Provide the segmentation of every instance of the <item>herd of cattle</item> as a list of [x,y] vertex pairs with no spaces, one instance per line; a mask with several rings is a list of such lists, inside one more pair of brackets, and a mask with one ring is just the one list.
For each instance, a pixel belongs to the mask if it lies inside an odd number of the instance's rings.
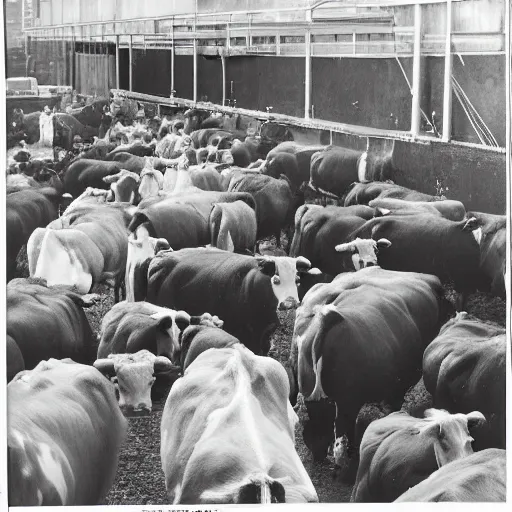
[[[114,480],[129,417],[151,414],[154,384],[171,387],[162,415],[160,456],[169,500],[174,504],[318,502],[318,495],[295,449],[296,401],[300,392],[309,416],[303,425],[303,439],[315,460],[323,460],[331,449],[342,480],[353,483],[352,502],[432,501],[505,501],[506,329],[466,314],[467,296],[479,290],[505,299],[506,216],[467,211],[461,202],[410,190],[394,184],[391,159],[369,160],[366,152],[331,146],[309,146],[290,141],[277,143],[226,124],[228,120],[194,109],[173,117],[124,126],[89,108],[90,118],[67,122],[67,138],[81,136],[92,126],[101,136],[74,158],[65,152],[50,161],[33,159],[25,146],[10,164],[7,179],[7,342],[9,505],[89,505],[102,503]],[[288,365],[269,358],[270,336],[279,324],[278,311],[297,309]],[[95,337],[84,310],[98,301],[97,286],[112,286],[116,303],[102,320],[99,335]],[[400,410],[406,391],[422,378],[435,406],[414,416]],[[16,278],[18,253],[26,246],[30,278]],[[304,201],[312,190],[345,206],[324,206]],[[26,136],[34,127],[32,118],[17,120],[18,131]],[[262,249],[260,241],[275,236],[275,250]],[[444,295],[447,283],[458,293],[455,304]],[[371,415],[360,415],[363,405],[374,404]]]

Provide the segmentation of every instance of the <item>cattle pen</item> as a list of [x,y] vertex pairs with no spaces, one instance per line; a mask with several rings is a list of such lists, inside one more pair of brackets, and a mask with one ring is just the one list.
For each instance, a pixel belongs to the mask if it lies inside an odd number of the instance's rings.
[[[9,0],[6,4],[6,76],[36,79],[42,90],[66,90],[55,108],[34,112],[11,108],[7,113],[6,244],[7,492],[9,506],[131,506],[161,512],[186,504],[216,512],[224,504],[391,502],[418,495],[424,501],[506,501],[507,380],[510,367],[510,182],[511,20],[512,0]],[[108,398],[104,413],[115,427],[77,436],[76,425],[99,419],[96,386]],[[58,393],[68,387],[85,406],[75,421]],[[35,407],[46,371],[50,378],[43,387],[52,399]],[[476,480],[450,470],[451,464],[474,471]],[[38,453],[48,438],[55,461]]]

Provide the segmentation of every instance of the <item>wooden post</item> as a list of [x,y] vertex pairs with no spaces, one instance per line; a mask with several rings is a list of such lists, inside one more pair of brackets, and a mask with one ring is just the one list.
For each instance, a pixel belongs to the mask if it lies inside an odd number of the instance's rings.
[[304,116],[307,120],[310,118],[311,98],[311,31],[308,27],[305,34],[305,111]]
[[223,52],[221,55],[222,75],[222,105],[225,106],[226,98],[226,73],[225,60],[225,56]]
[[129,91],[133,91],[133,55],[132,40],[132,36],[130,33],[129,40]]
[[442,140],[447,141],[451,140],[452,116],[452,63],[451,40],[452,18],[452,0],[447,0],[446,31],[445,63],[444,76],[444,87],[443,110],[443,115]]
[[354,31],[352,35],[353,54],[354,55],[356,55],[356,32]]
[[417,3],[415,7],[414,46],[413,65],[412,101],[411,124],[411,133],[413,137],[418,137],[420,130],[420,125],[421,113],[420,109],[421,89],[421,46],[422,24],[422,17],[421,4]]
[[119,35],[116,35],[116,88],[120,90],[120,63],[119,38],[120,40]]

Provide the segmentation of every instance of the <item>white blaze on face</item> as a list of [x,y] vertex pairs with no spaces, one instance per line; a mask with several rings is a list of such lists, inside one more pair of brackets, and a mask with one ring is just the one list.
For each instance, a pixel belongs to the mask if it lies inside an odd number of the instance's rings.
[[[166,330],[167,335],[170,339],[170,357],[171,361],[175,361],[177,353],[180,348],[179,340],[180,330],[176,322],[176,317],[177,311],[171,309],[163,308],[158,308],[160,311],[150,316],[159,322],[163,318],[169,317],[172,321],[172,324],[170,328]],[[157,333],[157,336],[166,336],[162,333]],[[159,341],[157,337],[157,350],[159,347]],[[163,354],[159,349],[157,354]],[[169,345],[166,342],[165,345]],[[189,319],[190,322],[190,316]]]
[[482,229],[480,226],[479,228],[472,231],[472,233],[476,241],[479,245],[481,244],[482,236]]
[[278,309],[283,306],[288,307],[288,308],[298,304],[299,300],[296,280],[297,276],[296,259],[289,257],[273,257],[272,259],[275,263],[276,271],[271,280],[272,289],[278,301]]
[[123,412],[131,409],[136,412],[150,412],[152,407],[151,396],[151,387],[156,379],[153,375],[154,371],[154,366],[152,361],[130,362],[116,364],[116,373],[118,381],[119,397],[119,406]]
[[[64,247],[63,243],[59,240],[59,231],[47,229],[41,244],[41,248],[34,273],[31,277],[46,279],[48,286],[53,286],[60,285],[72,287],[76,287],[78,293],[83,294],[87,294],[91,288],[92,282],[92,275],[82,265],[75,250],[71,247]],[[66,230],[69,235],[72,230]]]
[[169,167],[165,170],[163,185],[162,189],[166,192],[173,192],[175,188],[178,177],[178,172],[175,168]]
[[363,239],[357,238],[356,240],[346,243],[338,245],[334,248],[338,252],[350,252],[355,271],[357,271],[368,266],[377,265],[377,242],[372,239]]
[[361,156],[359,159],[358,164],[358,178],[359,182],[364,183],[369,182],[366,178],[367,162],[367,152],[365,151]]
[[143,170],[141,174],[141,182],[138,191],[142,199],[153,196],[157,196],[159,191],[163,188],[164,182],[164,175],[160,171],[154,170],[145,171]]

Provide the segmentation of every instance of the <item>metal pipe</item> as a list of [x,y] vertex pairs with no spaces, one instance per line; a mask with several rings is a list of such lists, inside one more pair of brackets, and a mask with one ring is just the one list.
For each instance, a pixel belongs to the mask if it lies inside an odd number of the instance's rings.
[[443,141],[448,141],[451,139],[452,117],[452,70],[453,58],[451,50],[452,9],[452,0],[447,0],[446,33],[445,63],[444,74],[444,87],[443,110],[443,118],[442,137]]
[[117,35],[116,38],[116,88],[120,88],[120,62],[119,39],[119,35]]
[[171,27],[172,33],[172,38],[171,59],[171,90],[175,90],[174,67],[175,69],[175,49],[174,30],[174,19]]
[[193,43],[193,101],[197,103],[197,40],[198,39],[194,38]]
[[412,100],[411,123],[411,133],[413,137],[418,137],[420,130],[420,126],[421,112],[420,108],[421,90],[421,47],[422,25],[422,18],[421,5],[417,4],[415,6],[415,21],[414,44],[413,69]]
[[226,100],[226,75],[225,58],[224,54],[221,54],[222,75],[222,104],[224,107]]
[[129,38],[129,91],[133,91],[133,52],[132,35],[130,35]]
[[307,28],[305,38],[305,54],[306,52],[305,61],[305,110],[304,117],[308,120],[310,117],[311,99],[311,31]]

